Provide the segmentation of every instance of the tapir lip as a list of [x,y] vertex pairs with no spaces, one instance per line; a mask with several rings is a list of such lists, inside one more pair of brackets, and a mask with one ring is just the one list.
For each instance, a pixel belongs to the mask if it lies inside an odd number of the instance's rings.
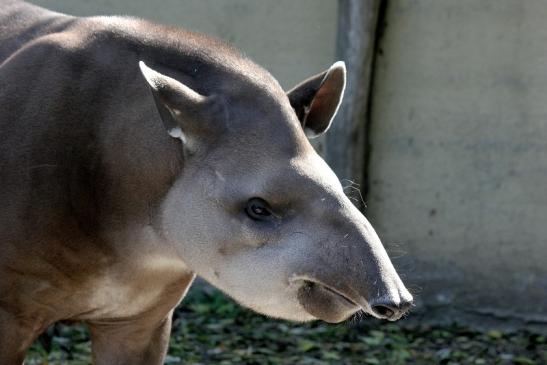
[[339,290],[334,287],[316,279],[304,276],[300,276],[292,279],[291,280],[292,283],[299,282],[306,284],[312,284],[320,286],[324,290],[338,297],[344,301],[349,305],[362,308],[364,307],[355,300],[351,298],[346,294],[343,293]]
[[324,290],[325,290],[331,293],[340,297],[351,305],[353,305],[359,307],[361,306],[347,296],[332,288],[324,284],[320,283],[314,283],[321,286],[322,286]]
[[[291,283],[296,283],[299,287],[299,300],[306,310],[317,318],[332,323],[337,323],[346,319],[349,315],[365,308],[366,306],[361,305],[357,300],[333,286],[316,279],[305,276],[292,278]],[[320,304],[321,298],[325,298],[330,305]],[[310,302],[310,295],[315,299]]]

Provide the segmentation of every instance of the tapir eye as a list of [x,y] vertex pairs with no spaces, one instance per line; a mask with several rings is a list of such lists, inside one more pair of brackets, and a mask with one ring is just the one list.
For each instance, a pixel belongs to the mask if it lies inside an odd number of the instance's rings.
[[253,220],[265,220],[269,219],[272,215],[271,210],[267,202],[260,198],[253,198],[249,200],[245,209],[246,214]]

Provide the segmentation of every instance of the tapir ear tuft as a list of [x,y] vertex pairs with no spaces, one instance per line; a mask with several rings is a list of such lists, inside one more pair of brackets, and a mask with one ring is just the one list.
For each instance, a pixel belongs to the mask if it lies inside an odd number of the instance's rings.
[[226,116],[225,106],[221,99],[215,95],[207,96],[202,95],[180,82],[168,76],[162,74],[150,68],[141,60],[139,64],[140,69],[152,92],[158,110],[164,125],[168,132],[172,137],[181,139],[186,144],[190,138],[196,137],[203,131],[210,132],[212,129],[221,127],[226,122],[222,119]]
[[346,81],[346,69],[344,61],[338,61],[325,71],[309,78],[288,91],[287,95],[292,106],[296,113],[307,136],[311,138],[317,137],[327,131],[341,103],[344,92]]

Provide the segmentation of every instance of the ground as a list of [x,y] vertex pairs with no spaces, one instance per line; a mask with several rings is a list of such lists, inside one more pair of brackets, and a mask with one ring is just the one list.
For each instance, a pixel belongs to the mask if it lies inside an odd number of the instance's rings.
[[[405,325],[404,320],[395,324],[365,318],[338,325],[330,325],[323,323],[295,324],[263,317],[242,308],[216,291],[193,290],[176,313],[167,364],[203,365],[208,364],[254,364],[261,365],[292,364],[311,365],[336,364],[375,364],[388,365],[411,364],[425,365],[430,364],[490,364],[542,365],[547,364],[547,337],[522,330],[513,332],[491,331],[479,332],[456,324],[438,327]],[[90,345],[87,330],[82,326],[57,325],[32,346],[26,361],[28,365],[62,364],[71,365],[90,365]]]

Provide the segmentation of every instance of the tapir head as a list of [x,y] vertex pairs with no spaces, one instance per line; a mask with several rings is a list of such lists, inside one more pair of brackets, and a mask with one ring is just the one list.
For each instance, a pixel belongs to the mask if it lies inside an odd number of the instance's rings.
[[245,306],[269,316],[299,321],[321,319],[330,322],[340,322],[362,310],[376,317],[397,320],[409,309],[412,298],[402,283],[372,226],[346,196],[337,177],[310,145],[308,138],[324,133],[329,127],[341,101],[345,85],[345,65],[339,61],[329,69],[301,83],[286,94],[268,73],[226,76],[205,94],[192,86],[153,70],[141,62],[141,70],[150,87],[158,109],[168,133],[179,140],[185,166],[161,205],[162,231],[167,240],[174,245],[189,268]]

